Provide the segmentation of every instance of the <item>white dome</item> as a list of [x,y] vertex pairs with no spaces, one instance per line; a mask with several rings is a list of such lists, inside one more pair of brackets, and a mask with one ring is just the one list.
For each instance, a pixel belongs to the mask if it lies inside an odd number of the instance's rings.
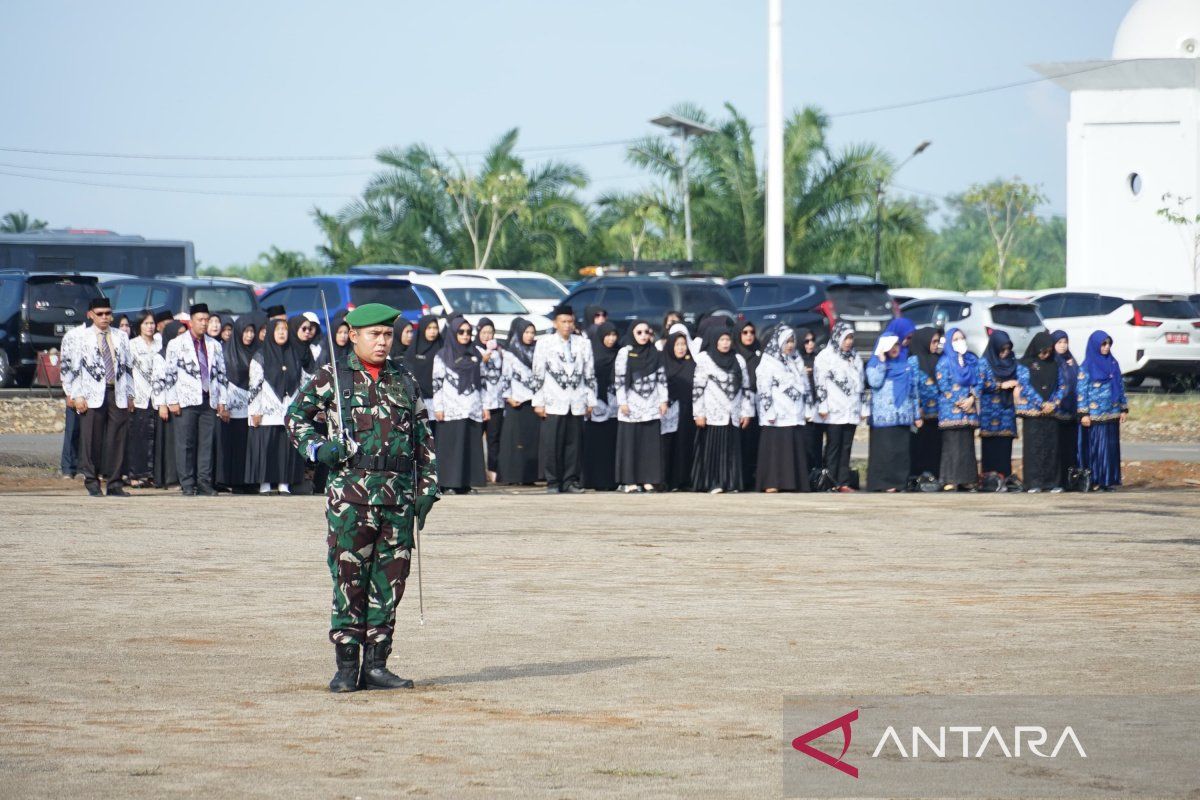
[[1113,58],[1117,60],[1163,58],[1200,58],[1200,0],[1138,0],[1124,19],[1117,33],[1113,50]]

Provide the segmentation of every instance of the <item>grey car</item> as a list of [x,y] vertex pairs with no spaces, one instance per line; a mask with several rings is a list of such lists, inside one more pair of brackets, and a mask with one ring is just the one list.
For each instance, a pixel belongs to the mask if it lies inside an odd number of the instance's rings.
[[934,326],[944,329],[958,328],[966,335],[969,349],[976,354],[982,354],[993,331],[999,330],[1007,333],[1013,342],[1015,354],[1020,358],[1036,333],[1047,330],[1035,304],[1004,296],[985,297],[962,295],[947,295],[910,301],[901,307],[902,314],[919,327]]

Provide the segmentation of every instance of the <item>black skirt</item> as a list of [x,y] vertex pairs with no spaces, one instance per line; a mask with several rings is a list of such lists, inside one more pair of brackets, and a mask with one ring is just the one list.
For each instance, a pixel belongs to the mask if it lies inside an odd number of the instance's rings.
[[497,472],[501,447],[501,439],[505,408],[489,409],[489,419],[483,424],[486,443],[486,460],[487,470],[491,472]]
[[177,485],[179,481],[175,452],[176,416],[169,414],[166,421],[156,417],[155,424],[154,467],[153,480],[157,488],[164,489]]
[[709,425],[697,429],[692,477],[692,490],[698,492],[709,492],[716,488],[726,491],[740,491],[743,487],[740,429],[732,424],[719,426]]
[[981,438],[981,468],[983,473],[991,472],[1000,474],[1006,477],[1012,474],[1012,453],[1014,437],[1005,436],[989,436]]
[[583,425],[582,470],[582,483],[584,488],[605,491],[616,490],[616,443],[618,421],[614,418],[603,422],[584,421]]
[[445,489],[464,489],[485,484],[482,423],[469,419],[439,422],[438,427],[436,453],[439,484]]
[[1051,417],[1024,417],[1022,424],[1023,446],[1023,480],[1026,488],[1046,490],[1060,486],[1060,472],[1058,451],[1059,441],[1059,422]]
[[154,471],[154,459],[156,432],[157,409],[152,406],[148,408],[135,408],[130,423],[125,455],[125,467],[123,471],[130,479],[143,480],[152,478]]
[[1080,424],[1075,420],[1058,420],[1058,451],[1060,466],[1059,485],[1065,488],[1069,485],[1069,470],[1079,465],[1079,450],[1078,446]]
[[974,427],[961,427],[941,429],[942,446],[939,473],[939,479],[943,485],[963,486],[977,484],[979,479],[974,443],[975,431]]
[[664,483],[662,457],[661,428],[660,419],[638,423],[618,422],[618,429],[616,447],[616,481],[618,485],[659,485]]
[[215,472],[216,484],[227,487],[233,487],[245,484],[246,462],[249,445],[249,427],[247,418],[232,418],[227,422],[217,422],[217,452]]
[[942,433],[937,424],[937,419],[926,419],[916,433],[910,440],[910,473],[914,476],[919,476],[926,473],[935,476],[939,475],[942,447]]
[[758,463],[758,458],[760,435],[760,428],[757,417],[751,417],[749,423],[746,428],[742,428],[740,434],[742,455],[743,485],[747,487],[755,486]]
[[297,487],[304,480],[304,462],[296,448],[292,445],[284,425],[260,425],[249,430],[244,477],[239,483],[255,485],[266,483],[273,485],[286,484]]
[[910,441],[912,434],[907,426],[871,427],[869,434],[869,450],[867,480],[867,491],[901,490],[905,488],[910,472]]
[[498,482],[509,484],[531,484],[543,478],[539,458],[539,439],[541,420],[533,410],[531,402],[527,401],[515,408],[510,406],[505,410],[503,426],[501,432],[497,466]]
[[664,467],[664,484],[670,490],[685,490],[690,488],[695,446],[696,428],[692,414],[690,398],[687,402],[680,401],[680,418],[676,432],[662,435]]
[[805,426],[761,426],[759,433],[755,488],[759,491],[770,489],[789,492],[798,491],[805,492],[810,490],[808,478],[807,443],[804,430]]

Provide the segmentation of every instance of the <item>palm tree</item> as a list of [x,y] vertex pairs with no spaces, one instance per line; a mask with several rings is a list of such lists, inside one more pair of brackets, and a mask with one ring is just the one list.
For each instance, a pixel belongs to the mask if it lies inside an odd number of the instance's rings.
[[46,221],[38,219],[31,219],[25,211],[7,212],[0,220],[0,233],[21,233],[47,229],[48,225]]

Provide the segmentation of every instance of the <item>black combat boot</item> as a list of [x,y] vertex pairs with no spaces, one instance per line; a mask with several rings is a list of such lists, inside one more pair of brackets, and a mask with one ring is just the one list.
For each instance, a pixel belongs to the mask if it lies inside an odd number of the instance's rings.
[[414,688],[414,681],[399,677],[386,668],[386,662],[391,650],[390,642],[374,644],[365,644],[364,649],[363,662],[358,687],[362,689],[383,689]]
[[335,657],[338,670],[329,685],[330,691],[335,693],[352,692],[358,690],[359,644],[335,644]]

